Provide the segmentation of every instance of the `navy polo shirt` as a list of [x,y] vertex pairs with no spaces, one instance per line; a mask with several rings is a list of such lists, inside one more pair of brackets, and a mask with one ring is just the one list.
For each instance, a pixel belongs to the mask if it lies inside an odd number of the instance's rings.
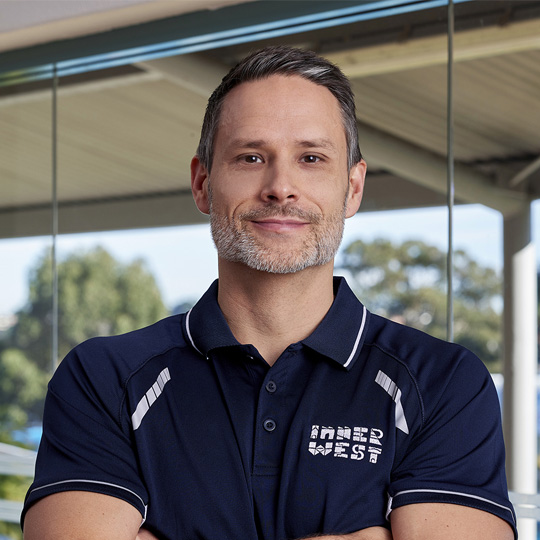
[[118,497],[137,507],[145,521],[145,526],[160,538],[171,540],[284,540],[322,533],[347,533],[373,526],[389,526],[386,515],[398,506],[424,502],[448,502],[481,509],[505,519],[515,530],[513,510],[507,496],[499,406],[492,379],[482,363],[467,350],[369,313],[341,278],[335,278],[335,302],[316,330],[305,340],[290,345],[270,368],[253,345],[240,345],[230,331],[217,302],[217,280],[188,314],[170,317],[150,327],[121,336],[91,339],[74,349],[62,363],[50,383],[45,410],[43,437],[38,455],[35,480],[28,493],[23,514],[36,500],[58,491],[86,490]]

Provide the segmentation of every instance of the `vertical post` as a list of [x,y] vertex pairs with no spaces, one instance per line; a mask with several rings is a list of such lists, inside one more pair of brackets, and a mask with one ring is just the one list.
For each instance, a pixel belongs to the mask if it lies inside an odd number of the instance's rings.
[[447,196],[448,218],[448,239],[447,262],[447,327],[446,340],[452,342],[454,338],[453,273],[454,260],[453,235],[454,193],[455,189],[454,172],[454,129],[453,72],[454,74],[453,66],[454,62],[453,58],[454,14],[454,9],[453,0],[448,0],[448,50],[447,73]]
[[[537,361],[537,331],[536,327],[537,309],[537,289],[535,251],[531,236],[531,205],[526,205],[520,213],[504,220],[504,371],[503,422],[507,453],[507,471],[510,490],[522,493],[536,493],[537,487],[537,403],[536,399]],[[531,519],[519,519],[518,524],[520,540],[536,540],[536,521]]]
[[59,333],[58,284],[57,251],[58,221],[58,201],[57,178],[57,159],[58,155],[57,144],[57,103],[58,81],[57,67],[55,63],[53,70],[52,105],[52,323],[51,327],[52,335],[51,358],[51,373],[54,373],[58,365],[58,341]]

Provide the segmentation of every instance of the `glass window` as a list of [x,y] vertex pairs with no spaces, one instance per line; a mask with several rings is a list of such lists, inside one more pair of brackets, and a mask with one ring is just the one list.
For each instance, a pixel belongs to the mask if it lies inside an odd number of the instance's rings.
[[[0,88],[0,345],[0,450],[2,466],[0,472],[0,497],[3,501],[0,519],[0,534],[15,538],[22,538],[18,523],[20,508],[33,473],[33,452],[39,443],[43,401],[50,372],[51,356],[52,267],[50,263],[52,219],[51,205],[52,187],[52,90],[50,79],[47,83],[21,85],[14,87]],[[39,260],[49,261],[41,273],[37,269]]]
[[189,163],[196,150],[198,125],[204,113],[205,98],[180,86],[163,74],[134,66],[92,72],[91,81],[70,77],[60,78],[58,106],[58,194],[60,207],[58,249],[59,325],[59,361],[75,345],[92,336],[118,334],[148,325],[193,303],[217,275],[214,257],[204,261],[199,255],[205,249],[212,251],[207,225],[191,225],[184,230],[179,224],[206,221],[196,209],[191,197]]
[[[408,13],[400,8],[377,16],[366,7],[364,15],[335,26],[317,21],[311,26],[281,29],[272,12],[273,25],[230,33],[231,40],[201,44],[198,52],[142,61],[145,51],[141,46],[138,57],[101,56],[121,65],[90,71],[73,63],[73,74],[60,77],[54,117],[51,80],[0,87],[0,250],[1,267],[0,342],[1,393],[0,442],[16,463],[32,461],[23,450],[36,448],[45,383],[55,365],[76,344],[92,336],[125,332],[190,307],[217,276],[217,262],[206,219],[197,211],[191,197],[189,165],[196,148],[207,98],[227,70],[249,51],[266,44],[282,43],[312,48],[338,64],[351,79],[356,95],[361,147],[369,167],[361,213],[347,221],[336,272],[346,276],[369,309],[442,338],[446,337],[448,214],[446,206],[447,126],[447,5]],[[493,373],[499,389],[502,385],[502,213],[513,207],[515,194],[524,198],[538,195],[538,171],[521,174],[538,158],[540,114],[538,103],[539,51],[516,42],[530,31],[531,2],[516,2],[506,11],[500,2],[456,2],[453,99],[456,188],[454,215],[454,339],[475,351]],[[30,479],[0,472],[0,497],[20,502]],[[0,517],[0,535],[21,536],[7,513]],[[533,232],[539,255],[539,204],[533,203]],[[285,17],[297,14],[290,2],[280,2]],[[58,320],[52,296],[57,282]],[[52,238],[55,215],[58,219],[58,237]]]

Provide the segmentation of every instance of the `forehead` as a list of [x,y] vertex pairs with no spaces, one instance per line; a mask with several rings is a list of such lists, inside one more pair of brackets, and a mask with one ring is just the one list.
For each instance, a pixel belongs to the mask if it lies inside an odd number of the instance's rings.
[[218,138],[238,136],[238,131],[258,131],[270,133],[276,133],[285,131],[301,135],[303,131],[311,132],[315,135],[336,137],[340,139],[345,137],[340,106],[334,95],[325,87],[298,76],[273,75],[267,78],[242,83],[229,92],[224,100],[218,128]]

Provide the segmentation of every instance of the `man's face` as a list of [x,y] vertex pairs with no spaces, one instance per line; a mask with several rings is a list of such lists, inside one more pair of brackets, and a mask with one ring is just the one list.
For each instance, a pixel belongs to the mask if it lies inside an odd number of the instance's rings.
[[293,273],[311,266],[324,265],[332,261],[341,241],[345,217],[356,212],[358,205],[350,202],[350,182],[347,164],[347,147],[339,104],[329,90],[297,76],[274,75],[266,79],[241,84],[230,92],[225,100],[215,142],[212,169],[207,181],[208,197],[212,234],[220,257],[228,261],[241,263],[257,270],[275,273]]

